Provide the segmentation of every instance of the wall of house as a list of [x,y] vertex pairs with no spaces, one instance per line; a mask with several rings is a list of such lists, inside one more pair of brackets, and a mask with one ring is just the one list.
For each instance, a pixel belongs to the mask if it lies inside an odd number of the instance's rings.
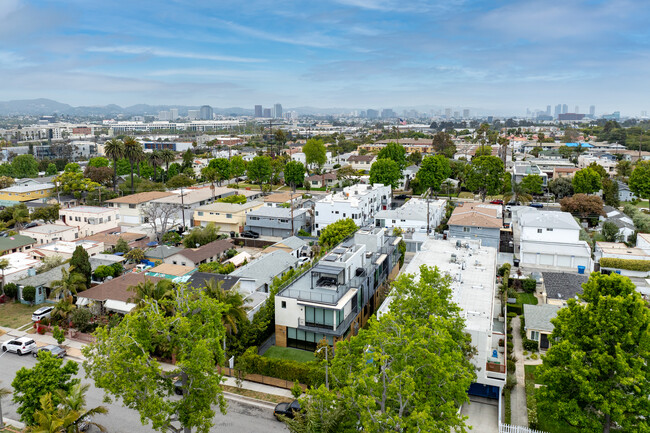
[[291,219],[289,218],[267,217],[259,215],[247,215],[245,229],[254,231],[263,236],[272,236],[285,238],[297,234],[301,229],[307,231],[310,229],[308,222],[307,213],[305,213],[298,215],[294,215],[293,233],[291,227]]
[[5,200],[17,202],[21,202],[35,200],[40,198],[49,197],[54,189],[50,188],[45,188],[43,189],[26,192],[12,192],[0,191],[0,200]]
[[481,245],[498,249],[500,240],[500,229],[496,228],[489,228],[473,227],[450,225],[449,228],[449,238],[466,239],[477,239],[481,240]]
[[579,240],[579,228],[571,229],[560,229],[549,226],[545,228],[531,227],[525,227],[521,228],[521,241],[523,242],[528,240],[535,241],[539,241],[547,243],[577,243]]
[[19,234],[31,237],[35,239],[37,244],[40,245],[47,244],[58,240],[69,241],[73,241],[79,238],[78,231],[76,227],[69,227],[61,226],[64,230],[59,231],[50,233],[42,233],[30,231],[29,229],[19,231]]

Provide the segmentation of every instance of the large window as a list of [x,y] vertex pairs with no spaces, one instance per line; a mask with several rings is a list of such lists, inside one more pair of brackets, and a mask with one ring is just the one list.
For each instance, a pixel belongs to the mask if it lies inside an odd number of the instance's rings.
[[306,306],[305,309],[305,322],[307,326],[311,326],[324,328],[329,329],[333,329],[334,323],[333,310],[330,310]]

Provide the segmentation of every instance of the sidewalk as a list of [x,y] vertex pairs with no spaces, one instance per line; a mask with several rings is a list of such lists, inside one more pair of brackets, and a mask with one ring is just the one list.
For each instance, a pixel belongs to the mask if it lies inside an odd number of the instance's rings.
[[528,422],[526,398],[525,385],[525,371],[524,364],[523,345],[520,332],[521,326],[521,318],[518,316],[511,320],[514,348],[514,354],[517,358],[516,367],[516,375],[517,383],[511,392],[511,425],[528,427]]
[[[30,334],[10,328],[0,327],[0,330],[6,332],[0,338],[0,342],[7,341],[12,338],[19,337],[28,336],[34,340],[38,347],[46,346],[51,344],[56,345],[58,344],[52,336],[35,334]],[[293,398],[290,390],[254,382],[243,380],[241,388],[249,390],[289,398]],[[86,344],[78,341],[72,340],[66,338],[62,346],[66,347],[67,352],[67,356],[79,362],[83,362],[85,359],[80,351]],[[223,384],[228,386],[237,387],[237,384],[234,378],[228,376],[224,376]],[[173,364],[161,363],[161,366],[164,371],[171,371],[176,368]]]

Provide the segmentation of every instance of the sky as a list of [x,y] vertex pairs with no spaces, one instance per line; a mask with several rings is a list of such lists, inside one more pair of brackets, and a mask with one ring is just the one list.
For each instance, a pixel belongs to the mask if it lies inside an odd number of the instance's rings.
[[249,1],[193,0],[0,0],[0,100],[46,98],[73,105],[138,104],[203,105],[252,108],[256,103],[268,107],[280,102],[285,108],[305,106],[358,108],[435,107],[469,108],[475,111],[524,113],[527,108],[545,110],[547,105],[568,104],[570,113],[578,105],[583,113],[593,104],[598,115],[618,110],[631,116],[650,109],[650,2],[643,0],[567,0],[559,1],[457,0],[425,1],[421,0]]

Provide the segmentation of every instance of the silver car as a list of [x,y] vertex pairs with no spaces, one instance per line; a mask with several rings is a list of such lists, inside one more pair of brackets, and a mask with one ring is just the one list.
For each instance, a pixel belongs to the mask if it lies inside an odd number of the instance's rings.
[[61,346],[51,345],[46,345],[48,346],[41,347],[37,349],[36,349],[32,352],[34,357],[37,357],[39,352],[43,352],[44,351],[48,352],[53,356],[60,358],[62,358],[67,354],[66,350],[60,347]]

